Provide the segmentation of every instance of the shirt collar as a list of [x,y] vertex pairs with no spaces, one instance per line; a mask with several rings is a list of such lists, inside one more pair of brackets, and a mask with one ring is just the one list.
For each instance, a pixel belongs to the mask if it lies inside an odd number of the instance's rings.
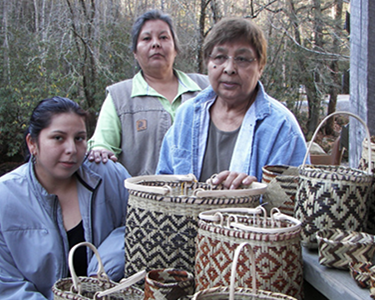
[[[153,88],[148,85],[143,76],[140,70],[133,78],[133,84],[131,97],[144,96],[153,96],[160,97],[164,98],[164,96],[155,91]],[[188,75],[178,70],[173,70],[178,79],[179,83],[178,93],[176,98],[180,97],[181,95],[187,92],[191,92],[200,91],[201,89]]]

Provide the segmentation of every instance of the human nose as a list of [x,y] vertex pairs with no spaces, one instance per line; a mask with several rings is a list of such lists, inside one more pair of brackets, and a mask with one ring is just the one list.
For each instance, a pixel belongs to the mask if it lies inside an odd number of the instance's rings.
[[153,39],[152,47],[155,48],[159,48],[160,46],[159,40],[156,38]]
[[77,149],[76,144],[74,139],[69,139],[66,141],[66,145],[65,152],[68,154],[73,154],[77,152]]
[[236,72],[236,67],[237,67],[236,63],[234,59],[235,58],[231,56],[227,56],[227,58],[225,62],[224,63],[224,72],[228,74],[235,74]]

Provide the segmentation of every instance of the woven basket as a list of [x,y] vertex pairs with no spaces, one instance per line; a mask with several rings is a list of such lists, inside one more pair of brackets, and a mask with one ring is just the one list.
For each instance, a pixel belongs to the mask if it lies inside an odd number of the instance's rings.
[[152,270],[147,273],[145,280],[145,289],[144,287],[145,296],[144,300],[169,300],[186,299],[190,299],[187,297],[193,295],[195,288],[194,277],[192,273],[187,272],[183,270],[171,269],[159,269],[157,270]]
[[[305,157],[303,163],[299,168],[300,179],[296,197],[295,217],[302,222],[302,245],[311,249],[316,249],[318,246],[315,233],[321,229],[332,228],[338,228],[344,230],[364,231],[366,224],[368,213],[368,195],[370,191],[373,176],[371,170],[367,173],[363,171],[341,166],[305,165],[306,160],[311,147],[309,147]],[[336,114],[347,114],[358,119],[364,126],[369,137],[369,132],[365,123],[357,116],[347,112],[336,112],[324,118],[317,128],[312,138],[313,141],[322,125],[327,119]]]
[[[369,194],[369,200],[368,217],[365,231],[371,234],[375,234],[375,177],[373,176],[373,180],[371,186],[371,190]],[[362,144],[362,154],[358,168],[361,170],[367,170],[369,167],[369,163],[368,165],[369,160],[368,155],[369,143],[367,138],[365,138]],[[374,174],[375,170],[375,143],[371,142],[371,155],[372,159],[371,168],[373,174]]]
[[370,286],[370,278],[371,274],[375,274],[375,264],[374,266],[372,262],[365,261],[363,262],[359,262],[353,261],[349,263],[349,267],[351,276],[355,281],[359,287],[364,288],[369,288]]
[[260,289],[289,295],[299,299],[303,299],[303,265],[300,241],[300,223],[297,219],[280,213],[276,208],[271,211],[271,217],[267,217],[266,211],[262,206],[256,208],[248,209],[235,208],[231,209],[219,209],[203,212],[199,216],[199,228],[196,243],[197,250],[195,268],[196,289],[199,291],[213,287],[229,285],[230,276],[231,255],[239,244],[246,242],[251,245],[255,255],[255,260],[251,260],[245,256],[238,262],[241,266],[241,276],[236,279],[242,287],[250,288],[254,272],[251,272],[251,261],[255,261],[257,285]]
[[126,223],[125,246],[125,275],[129,276],[143,269],[161,269],[170,268],[181,269],[191,273],[194,273],[195,242],[198,226],[198,216],[200,212],[218,207],[253,207],[259,204],[260,195],[264,193],[267,185],[255,182],[249,187],[233,190],[225,190],[221,185],[217,186],[210,184],[197,182],[194,175],[147,175],[125,179],[125,187],[129,189],[128,211]]
[[262,182],[268,184],[267,189],[263,197],[263,202],[268,204],[263,206],[269,211],[274,207],[279,208],[280,212],[294,217],[295,196],[297,191],[299,177],[298,168],[296,167],[281,165],[267,165],[262,168]]
[[[229,300],[259,300],[263,299],[274,300],[280,299],[289,300],[296,300],[296,298],[281,293],[277,293],[258,289],[256,281],[255,256],[250,244],[246,242],[239,245],[236,249],[234,255],[233,261],[231,264],[231,269],[230,286],[209,288],[198,292],[193,296],[192,300],[225,300],[229,298]],[[237,265],[238,263],[242,266],[239,259],[241,251],[246,245],[249,249],[249,254],[243,256],[250,257],[251,269],[252,275],[252,279],[251,288],[245,288],[241,287],[235,288],[235,281],[236,275],[242,276],[242,271],[237,271]]]
[[[72,278],[66,278],[58,280],[52,287],[52,291],[54,296],[54,300],[70,299],[79,300],[87,300],[103,298],[102,299],[110,299],[105,296],[110,296],[111,300],[143,300],[144,296],[143,291],[131,286],[145,277],[147,271],[142,271],[132,276],[117,283],[110,280],[104,270],[102,262],[98,252],[94,245],[87,242],[83,242],[72,247],[69,253],[69,268],[71,272]],[[77,277],[73,263],[73,256],[76,249],[82,246],[86,246],[93,250],[97,258],[99,266],[97,273],[97,278],[93,277]]]
[[319,254],[319,263],[330,268],[345,269],[345,270],[349,269],[349,263],[353,261],[371,261],[373,257],[375,249],[375,236],[363,232],[349,231],[337,229],[325,229],[317,232],[316,237],[317,235]]

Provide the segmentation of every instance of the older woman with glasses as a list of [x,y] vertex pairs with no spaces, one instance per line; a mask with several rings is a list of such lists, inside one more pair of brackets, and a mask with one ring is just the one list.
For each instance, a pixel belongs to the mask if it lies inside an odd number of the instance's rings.
[[157,174],[182,174],[193,173],[201,182],[216,174],[214,184],[223,183],[228,188],[235,188],[262,178],[262,166],[267,165],[288,165],[299,166],[302,162],[307,149],[304,136],[295,117],[286,107],[266,93],[260,79],[266,63],[266,52],[267,44],[262,31],[255,23],[248,19],[238,18],[226,18],[216,24],[206,39],[204,45],[204,57],[211,86],[181,106],[178,111],[173,125],[164,138],[157,170]]

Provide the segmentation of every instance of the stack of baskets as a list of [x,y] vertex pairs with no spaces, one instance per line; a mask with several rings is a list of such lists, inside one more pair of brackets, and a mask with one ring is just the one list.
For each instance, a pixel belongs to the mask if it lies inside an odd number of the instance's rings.
[[125,244],[125,275],[129,276],[141,270],[172,268],[184,270],[188,272],[194,273],[195,243],[198,227],[198,216],[200,212],[214,208],[235,207],[254,207],[260,204],[260,196],[267,189],[265,184],[255,182],[249,187],[245,187],[235,190],[224,189],[221,185],[215,186],[211,184],[198,182],[193,175],[180,176],[176,175],[148,175],[129,178],[125,181],[125,187],[129,189],[128,211],[126,223]]

